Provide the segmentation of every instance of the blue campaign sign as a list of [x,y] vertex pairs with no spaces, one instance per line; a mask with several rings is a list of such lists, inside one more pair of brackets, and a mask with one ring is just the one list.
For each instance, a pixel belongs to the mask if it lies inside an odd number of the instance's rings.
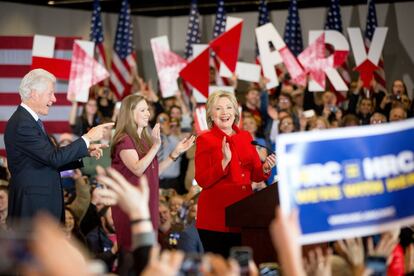
[[293,207],[298,209],[302,233],[301,244],[315,243],[378,233],[414,223],[414,119],[404,121],[380,125],[337,129],[280,135],[277,141],[280,204],[283,211],[288,213]]

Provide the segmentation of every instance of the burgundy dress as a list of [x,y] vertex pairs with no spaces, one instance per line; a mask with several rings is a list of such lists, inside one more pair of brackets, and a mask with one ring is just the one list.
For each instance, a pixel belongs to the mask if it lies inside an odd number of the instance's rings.
[[[159,221],[159,214],[158,210],[159,198],[159,178],[158,173],[159,167],[157,157],[155,157],[147,168],[144,173],[148,180],[149,188],[149,207],[151,216],[151,220],[155,231],[158,229]],[[115,151],[112,157],[112,167],[118,171],[133,185],[138,186],[139,184],[139,177],[129,170],[120,158],[120,151],[131,149],[137,150],[135,144],[133,140],[130,136],[126,135],[115,146]],[[117,206],[112,206],[112,213],[117,235],[118,246],[122,247],[125,250],[130,250],[131,242],[131,228],[129,219],[126,213],[125,213]],[[149,147],[144,144],[145,151],[149,151]],[[137,152],[140,159],[145,155],[141,155]]]

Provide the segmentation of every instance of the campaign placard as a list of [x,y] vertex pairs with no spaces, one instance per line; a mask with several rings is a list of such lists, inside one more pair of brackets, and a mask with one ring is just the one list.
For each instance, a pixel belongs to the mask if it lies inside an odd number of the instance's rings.
[[370,235],[408,225],[414,224],[414,119],[386,124],[287,134],[281,135],[277,141],[280,204],[283,211],[288,212],[294,208],[298,209],[302,235],[299,243],[306,244],[324,242],[358,236]]

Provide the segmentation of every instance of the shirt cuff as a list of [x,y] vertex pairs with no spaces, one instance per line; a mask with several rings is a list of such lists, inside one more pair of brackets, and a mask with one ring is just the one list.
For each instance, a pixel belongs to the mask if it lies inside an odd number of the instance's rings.
[[89,148],[90,142],[85,136],[80,137],[85,141],[86,147]]

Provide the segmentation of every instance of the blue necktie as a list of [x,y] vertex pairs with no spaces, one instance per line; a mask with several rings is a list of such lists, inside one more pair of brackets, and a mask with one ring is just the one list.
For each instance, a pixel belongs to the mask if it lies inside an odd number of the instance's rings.
[[41,120],[39,118],[37,121],[38,124],[41,128],[44,134],[46,134],[46,132],[43,124]]

